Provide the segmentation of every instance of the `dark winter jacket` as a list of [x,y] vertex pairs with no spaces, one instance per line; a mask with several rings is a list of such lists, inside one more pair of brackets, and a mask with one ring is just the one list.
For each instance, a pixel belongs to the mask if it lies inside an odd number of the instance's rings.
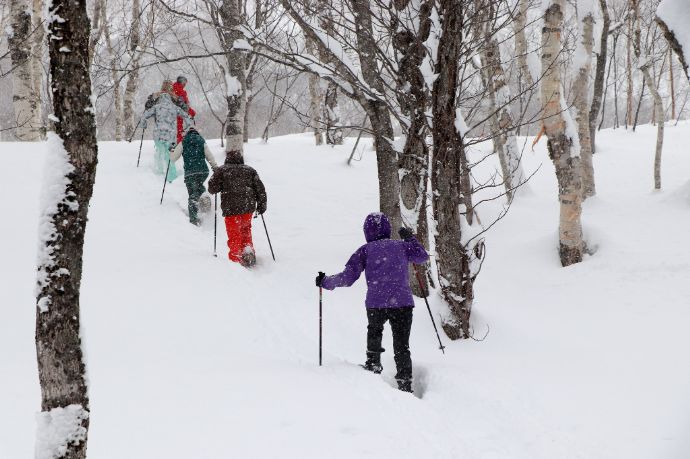
[[256,171],[251,167],[244,164],[242,156],[239,152],[228,152],[226,157],[225,164],[215,169],[213,175],[209,181],[208,191],[213,194],[221,192],[221,205],[223,216],[240,215],[254,212],[265,213],[267,205],[267,197],[265,188]]
[[366,308],[390,308],[413,307],[414,303],[409,285],[409,274],[408,269],[409,263],[423,263],[428,259],[428,255],[423,246],[413,237],[403,240],[390,240],[391,230],[390,223],[385,215],[381,213],[372,213],[366,217],[364,224],[364,232],[367,243],[361,247],[352,255],[347,263],[343,272],[332,276],[325,277],[322,282],[322,287],[330,291],[337,287],[350,286],[357,280],[364,270],[368,289],[365,302]]
[[205,140],[194,128],[190,128],[183,140],[173,151],[170,157],[173,162],[178,160],[182,155],[183,159],[185,176],[198,175],[208,175],[209,171],[208,167],[206,163],[208,161],[213,168],[217,167],[214,157]]

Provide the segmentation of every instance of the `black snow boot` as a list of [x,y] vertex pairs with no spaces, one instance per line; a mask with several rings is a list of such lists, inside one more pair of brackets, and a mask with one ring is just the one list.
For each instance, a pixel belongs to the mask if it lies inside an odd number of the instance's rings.
[[256,263],[256,257],[254,252],[252,251],[245,251],[242,256],[240,260],[240,264],[245,268],[249,268],[253,267]]
[[412,384],[412,380],[410,379],[397,379],[398,389],[404,392],[413,393]]
[[380,374],[383,369],[380,358],[381,352],[367,352],[367,359],[364,365],[361,366],[366,370],[370,371],[376,374]]

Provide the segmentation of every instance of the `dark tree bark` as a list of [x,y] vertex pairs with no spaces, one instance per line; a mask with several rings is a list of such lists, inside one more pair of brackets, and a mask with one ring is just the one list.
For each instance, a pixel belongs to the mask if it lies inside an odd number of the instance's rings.
[[89,45],[90,25],[85,3],[68,0],[53,0],[51,11],[57,11],[60,15],[48,19],[50,70],[52,78],[53,110],[58,120],[54,126],[58,139],[53,143],[52,158],[63,167],[54,165],[53,171],[58,175],[53,182],[44,184],[50,187],[51,202],[46,202],[41,219],[40,255],[38,269],[36,340],[39,377],[42,395],[42,412],[39,423],[38,443],[53,427],[50,421],[54,410],[70,410],[74,415],[75,424],[71,433],[75,441],[68,443],[65,459],[82,459],[86,457],[89,403],[80,340],[80,289],[84,238],[88,210],[94,184],[97,160],[96,127],[92,108],[88,49]]
[[[472,253],[462,243],[462,218],[471,218],[472,212],[471,195],[467,193],[470,178],[463,140],[456,127],[456,95],[458,88],[458,65],[461,55],[463,6],[461,0],[438,0],[438,12],[441,23],[441,35],[439,39],[436,67],[437,77],[433,85],[432,96],[432,110],[434,121],[432,132],[434,145],[431,178],[433,201],[433,212],[436,223],[436,258],[442,296],[449,307],[450,315],[444,319],[442,326],[449,338],[453,340],[470,337],[469,323],[473,296]],[[465,211],[465,216],[461,215],[461,205]]]
[[607,0],[599,0],[600,5],[603,17],[603,25],[601,33],[600,46],[599,54],[597,54],[592,103],[589,114],[589,123],[591,147],[592,154],[596,152],[595,147],[595,138],[598,118],[602,103],[602,96],[604,85],[604,80],[607,60],[608,44],[608,40],[610,25],[610,18],[608,9]]
[[685,71],[687,77],[690,79],[690,74],[688,65],[688,61],[686,57],[686,53],[690,52],[689,50],[684,50],[678,41],[673,32],[662,19],[657,16],[655,19],[657,23],[661,29],[671,48],[676,54],[680,60],[681,64]]
[[[400,185],[398,173],[398,157],[393,145],[394,133],[390,113],[384,101],[372,99],[366,99],[362,104],[369,117],[374,133],[374,142],[377,154],[377,159],[379,186],[380,210],[389,217],[395,234],[401,225],[400,196]],[[357,49],[363,78],[368,85],[380,94],[385,93],[377,66],[376,51],[377,47],[373,34],[372,20],[369,0],[352,0],[352,8],[355,20],[357,43]]]
[[[399,15],[392,28],[397,31],[394,36],[393,44],[400,57],[399,62],[398,99],[402,111],[410,120],[405,133],[405,143],[399,163],[401,195],[401,209],[403,213],[403,224],[412,227],[418,240],[428,249],[429,241],[427,214],[427,196],[429,165],[429,150],[426,139],[428,133],[427,116],[429,95],[420,67],[426,54],[424,43],[428,38],[431,27],[430,15],[433,5],[433,0],[425,0],[420,4],[415,6],[419,8],[418,24],[416,29],[400,22],[399,17],[415,17],[409,14],[401,14],[409,5],[409,0],[399,0],[393,3]],[[410,285],[415,295],[423,297],[426,293],[427,285],[420,286],[411,266]],[[427,265],[427,275],[422,276],[425,280],[429,278]]]

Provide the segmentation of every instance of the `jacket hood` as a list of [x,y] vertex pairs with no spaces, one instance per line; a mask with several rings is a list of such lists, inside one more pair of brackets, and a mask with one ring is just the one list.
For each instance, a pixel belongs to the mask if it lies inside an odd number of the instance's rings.
[[391,235],[391,225],[386,215],[379,212],[368,214],[365,220],[363,228],[365,236],[367,242],[371,242],[382,239],[389,239]]
[[229,151],[227,152],[226,153],[226,158],[224,164],[228,165],[231,164],[239,165],[240,164],[244,164],[243,156],[242,156],[241,152],[237,151]]

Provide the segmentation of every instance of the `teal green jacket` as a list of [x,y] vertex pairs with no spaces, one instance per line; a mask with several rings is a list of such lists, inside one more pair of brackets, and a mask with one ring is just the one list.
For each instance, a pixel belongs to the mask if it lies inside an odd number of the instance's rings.
[[206,162],[210,163],[213,168],[217,167],[217,164],[203,137],[195,130],[190,130],[185,136],[182,141],[174,150],[171,155],[171,160],[175,161],[182,156],[184,165],[185,176],[201,174],[208,174],[209,170]]

